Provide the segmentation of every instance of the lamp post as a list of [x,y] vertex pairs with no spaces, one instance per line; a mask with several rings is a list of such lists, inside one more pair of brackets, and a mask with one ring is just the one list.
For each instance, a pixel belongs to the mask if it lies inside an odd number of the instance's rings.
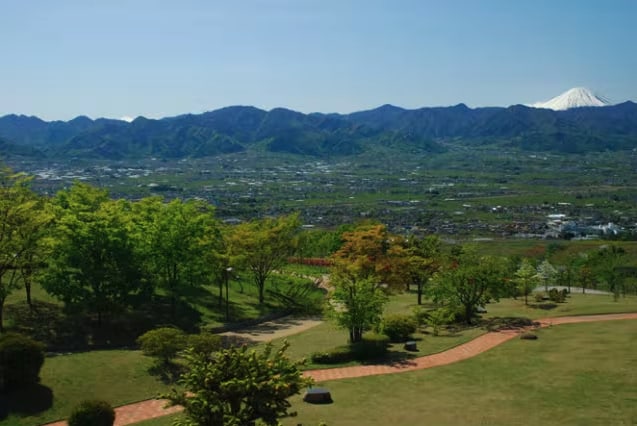
[[233,269],[232,267],[229,267],[225,269],[225,280],[226,300],[225,306],[226,314],[226,322],[230,321],[229,320],[229,276]]

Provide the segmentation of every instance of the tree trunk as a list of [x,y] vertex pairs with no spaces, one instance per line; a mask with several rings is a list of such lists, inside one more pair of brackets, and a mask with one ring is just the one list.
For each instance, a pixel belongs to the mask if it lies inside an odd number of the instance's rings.
[[465,305],[465,318],[466,324],[470,325],[473,314],[473,307],[470,305]]
[[5,298],[1,298],[3,299],[0,299],[0,333],[3,333],[4,331],[3,316],[4,310],[4,306]]
[[31,284],[30,280],[26,280],[25,278],[24,282],[26,294],[26,300],[28,305],[31,310],[33,310],[33,307],[31,295]]
[[525,305],[528,305],[528,295],[526,291],[525,294]]
[[418,283],[417,292],[417,299],[418,305],[422,305],[422,295],[423,287],[422,283]]
[[[218,282],[219,286],[219,290],[218,303],[219,307],[221,307],[223,302],[223,280],[219,280]],[[227,277],[223,277],[226,278],[226,288],[227,286]],[[228,273],[224,271],[226,274]]]
[[265,285],[264,283],[260,283],[259,286],[259,304],[263,304],[264,302],[264,289]]

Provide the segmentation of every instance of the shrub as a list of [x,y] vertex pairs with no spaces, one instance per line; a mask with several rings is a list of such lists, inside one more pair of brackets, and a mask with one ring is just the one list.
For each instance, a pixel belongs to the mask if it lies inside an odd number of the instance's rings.
[[355,360],[362,361],[375,359],[383,357],[387,353],[389,342],[388,336],[381,334],[369,332],[363,335],[363,339],[360,341],[349,345],[351,351]]
[[187,346],[192,348],[194,352],[203,355],[208,356],[214,352],[218,351],[222,346],[222,341],[220,336],[210,333],[205,332],[200,334],[192,334],[187,337]]
[[554,302],[559,303],[564,303],[566,298],[567,292],[568,291],[561,291],[554,288],[549,289],[549,299]]
[[455,313],[446,308],[439,308],[430,312],[428,317],[425,319],[426,324],[432,328],[432,332],[434,336],[438,336],[442,325],[448,324],[453,321],[454,316],[455,318]]
[[176,357],[177,353],[185,349],[187,342],[187,337],[184,332],[176,328],[164,327],[149,331],[139,337],[137,341],[145,355],[155,357],[167,365],[171,360]]
[[387,335],[392,342],[403,342],[409,339],[410,335],[417,331],[417,320],[412,315],[398,314],[387,315],[383,320],[383,333]]
[[423,308],[419,306],[413,309],[413,316],[415,319],[418,326],[425,325],[427,320],[429,316],[429,312],[427,311]]
[[0,336],[0,388],[11,389],[39,382],[39,373],[44,361],[44,345],[26,336],[13,333],[8,333]]
[[68,426],[111,426],[114,424],[115,416],[115,412],[108,402],[100,400],[85,400],[76,406],[73,410],[68,420]]
[[329,351],[321,352],[316,352],[311,355],[311,359],[313,363],[320,364],[336,364],[345,363],[355,360],[352,352],[350,346],[340,346]]
[[543,302],[545,297],[544,293],[543,293],[539,292],[541,293],[536,293],[534,297],[536,302]]

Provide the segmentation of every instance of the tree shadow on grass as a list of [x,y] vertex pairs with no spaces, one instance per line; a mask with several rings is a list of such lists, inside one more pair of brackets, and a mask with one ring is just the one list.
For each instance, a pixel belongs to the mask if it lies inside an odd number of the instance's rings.
[[552,302],[546,302],[542,303],[538,303],[530,304],[528,306],[534,309],[549,310],[555,309],[558,305],[556,303]]
[[40,384],[34,384],[9,392],[4,392],[0,393],[0,420],[7,418],[11,413],[19,416],[32,416],[50,409],[53,403],[53,393],[51,389]]
[[91,331],[88,321],[75,315],[67,315],[60,304],[34,301],[31,308],[24,302],[8,305],[6,308],[7,314],[12,320],[13,325],[10,330],[23,334],[28,335],[37,340],[46,344],[48,350],[68,349],[66,350],[84,349],[88,347]]
[[416,352],[390,351],[385,355],[380,357],[376,357],[368,359],[358,360],[363,365],[386,365],[396,367],[409,367],[415,365],[414,359],[422,355]]

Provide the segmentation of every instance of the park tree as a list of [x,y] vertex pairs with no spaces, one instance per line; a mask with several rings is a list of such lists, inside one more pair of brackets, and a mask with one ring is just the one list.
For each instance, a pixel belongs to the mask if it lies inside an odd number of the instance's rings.
[[34,263],[39,256],[43,235],[43,231],[51,221],[52,217],[46,211],[44,207],[44,200],[34,194],[29,187],[31,179],[23,174],[16,174],[7,168],[0,168],[0,332],[3,331],[3,314],[4,302],[9,295],[20,286],[25,276],[22,271],[35,269]]
[[406,276],[400,274],[406,271],[401,266],[400,260],[404,258],[404,251],[396,238],[389,235],[383,225],[364,225],[352,231],[343,233],[343,245],[332,257],[333,265],[329,283],[333,288],[329,300],[328,307],[339,325],[348,330],[350,344],[361,341],[364,332],[380,324],[383,308],[387,300],[387,292],[402,285]]
[[571,255],[564,264],[556,268],[557,270],[556,282],[559,285],[567,288],[570,294],[572,286],[575,282],[578,270],[580,257],[577,255]]
[[134,206],[135,218],[138,228],[140,244],[150,281],[167,293],[171,303],[172,315],[176,316],[176,307],[186,288],[205,285],[212,281],[211,277],[218,272],[218,263],[215,259],[221,243],[221,234],[211,206],[201,201],[184,201],[176,199],[166,203],[160,197],[150,197],[142,200]]
[[387,301],[387,297],[379,282],[371,277],[366,278],[342,269],[335,268],[330,277],[330,284],[333,288],[328,301],[328,306],[338,325],[349,331],[349,343],[355,343],[362,340],[364,332],[372,329],[381,323],[383,308]]
[[539,282],[539,278],[535,269],[528,259],[524,258],[519,267],[515,273],[514,282],[516,283],[516,287],[519,293],[524,296],[525,305],[528,305],[528,295],[530,295],[537,286]]
[[289,256],[293,255],[295,246],[295,237],[299,230],[300,222],[297,214],[275,218],[267,218],[240,224],[232,229],[229,238],[230,254],[241,267],[248,270],[257,289],[260,304],[264,304],[266,283],[271,273],[285,265]]
[[465,322],[470,323],[477,311],[477,307],[485,304],[492,300],[497,300],[503,291],[506,268],[506,259],[484,255],[479,255],[473,247],[464,247],[453,261],[448,263],[440,272],[436,273],[428,290],[434,302],[442,304],[452,309],[462,309]]
[[87,312],[96,315],[98,328],[105,314],[120,312],[130,305],[132,297],[141,291],[141,265],[139,256],[131,234],[130,204],[123,200],[110,200],[106,191],[79,183],[66,190],[60,191],[53,201],[56,207],[56,226],[47,268],[41,276],[41,282],[46,291],[63,301],[67,309]]
[[621,294],[625,295],[624,282],[626,277],[624,271],[627,259],[626,252],[623,248],[613,245],[608,246],[604,246],[591,254],[588,258],[588,263],[597,279],[606,285],[606,287],[613,295],[616,302]]
[[410,285],[415,285],[417,292],[417,303],[421,306],[425,287],[434,273],[438,271],[441,266],[441,242],[438,236],[428,236],[422,239],[414,238],[405,240],[404,255],[400,260],[400,268],[404,271],[408,290]]
[[184,354],[186,370],[180,381],[182,388],[167,396],[172,404],[184,406],[184,417],[176,421],[175,425],[188,426],[217,425],[236,426],[252,426],[258,424],[277,425],[279,418],[289,414],[290,405],[288,398],[298,393],[311,384],[311,379],[303,377],[298,364],[291,361],[284,354],[288,346],[287,342],[276,352],[270,344],[262,351],[248,350],[247,346],[224,349],[207,356],[189,349]]
[[541,283],[545,287],[545,291],[548,292],[548,287],[554,284],[558,272],[556,268],[547,260],[543,260],[537,267],[537,274],[539,279]]

